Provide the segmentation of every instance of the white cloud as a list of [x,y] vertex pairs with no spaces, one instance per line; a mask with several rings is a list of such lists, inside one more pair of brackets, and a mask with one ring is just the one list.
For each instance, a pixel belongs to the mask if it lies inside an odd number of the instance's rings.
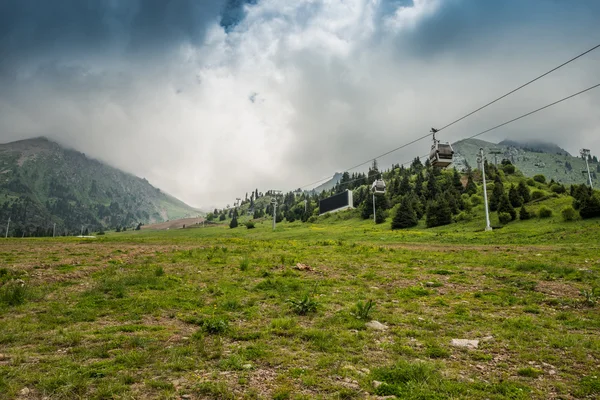
[[[142,58],[129,58],[123,54],[117,58],[69,60],[80,67],[65,69],[64,64],[52,65],[12,85],[9,95],[0,96],[0,130],[7,140],[48,134],[88,154],[148,179],[153,184],[195,206],[221,206],[250,190],[292,189],[360,162],[429,132],[429,127],[444,124],[586,48],[581,36],[562,35],[555,27],[539,28],[547,36],[523,43],[517,39],[528,34],[528,26],[518,26],[500,42],[488,42],[476,53],[454,47],[419,55],[405,40],[418,38],[420,26],[441,10],[440,0],[415,0],[412,6],[401,6],[381,19],[382,0],[298,0],[264,0],[247,8],[247,17],[229,33],[213,22],[200,46],[184,43],[168,52]],[[444,132],[443,140],[456,140],[597,82],[593,57],[559,73]],[[502,139],[507,136],[549,137],[572,151],[583,144],[600,149],[598,94],[589,94],[546,113],[481,139]],[[429,142],[423,141],[379,161],[384,165],[407,161],[428,151]],[[481,41],[491,40],[493,33],[482,28]],[[580,47],[564,45],[577,39]]]

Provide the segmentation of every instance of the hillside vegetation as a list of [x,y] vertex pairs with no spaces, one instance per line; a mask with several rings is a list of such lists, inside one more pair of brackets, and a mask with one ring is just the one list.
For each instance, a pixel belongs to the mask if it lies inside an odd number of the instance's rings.
[[141,223],[159,222],[199,214],[194,209],[154,187],[145,180],[93,160],[76,151],[66,149],[55,143],[41,138],[0,145],[0,222],[4,225],[10,216],[11,221],[10,236],[40,236],[52,234],[53,224],[57,225],[57,234],[79,234],[82,226],[89,232],[118,227],[134,228]]

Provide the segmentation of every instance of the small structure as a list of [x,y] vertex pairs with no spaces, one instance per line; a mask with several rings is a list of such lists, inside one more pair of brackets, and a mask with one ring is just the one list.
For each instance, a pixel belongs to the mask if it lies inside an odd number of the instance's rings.
[[450,165],[453,161],[454,150],[453,149],[449,142],[442,143],[435,138],[435,134],[438,130],[432,127],[431,131],[433,136],[433,144],[430,151],[429,160],[433,167],[437,167],[444,168]]
[[343,192],[319,201],[319,214],[321,215],[330,212],[335,212],[339,211],[353,208],[353,198],[351,190],[347,190]]

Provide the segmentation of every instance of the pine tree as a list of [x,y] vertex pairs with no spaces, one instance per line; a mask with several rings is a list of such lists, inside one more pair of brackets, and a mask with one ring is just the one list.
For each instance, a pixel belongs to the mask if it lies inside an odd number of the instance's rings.
[[238,215],[237,208],[233,210],[232,219],[230,222],[229,226],[230,228],[234,228],[238,227]]
[[509,196],[510,204],[514,207],[519,207],[523,204],[523,200],[519,194],[516,187],[512,184],[509,190],[508,198]]
[[406,173],[402,178],[402,179],[399,186],[399,194],[403,196],[407,195],[411,192],[411,188],[408,175]]
[[500,198],[497,209],[498,213],[507,213],[511,215],[511,220],[515,220],[516,218],[516,212],[511,203],[506,193],[503,193]]
[[420,173],[417,173],[414,190],[417,195],[417,196],[421,196],[423,193],[423,187],[424,179],[423,174],[419,172]]
[[447,201],[443,197],[439,197],[434,200],[430,201],[427,207],[426,218],[426,223],[427,227],[434,227],[438,226],[447,225],[452,222],[452,216],[450,208]]
[[467,184],[465,189],[465,193],[472,195],[477,193],[477,187],[474,181],[473,180],[472,174],[469,174],[468,177]]
[[519,195],[523,200],[524,203],[528,203],[531,199],[530,191],[527,185],[526,184],[524,180],[520,181],[517,187],[517,191]]
[[527,220],[531,218],[531,216],[527,209],[526,210],[524,203],[521,207],[519,214],[519,219],[522,220]]
[[440,192],[439,183],[438,185],[437,179],[434,174],[435,173],[430,172],[428,175],[427,184],[427,188],[426,197],[429,199],[434,199]]
[[460,193],[464,190],[461,179],[461,175],[458,172],[456,168],[454,168],[452,183],[455,189]]
[[415,211],[412,206],[412,203],[408,196],[403,196],[399,206],[394,217],[392,221],[391,228],[394,229],[402,229],[412,227],[418,225],[418,220]]
[[504,193],[504,189],[502,183],[499,181],[495,181],[493,190],[491,196],[489,200],[489,206],[491,211],[497,211],[500,200],[502,197]]

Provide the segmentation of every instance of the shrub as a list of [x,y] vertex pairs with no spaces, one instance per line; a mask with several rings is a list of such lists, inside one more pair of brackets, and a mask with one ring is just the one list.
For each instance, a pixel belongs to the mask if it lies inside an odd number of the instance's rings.
[[24,281],[20,279],[14,279],[9,281],[0,287],[0,302],[5,303],[10,306],[14,306],[22,304],[25,302],[27,295],[27,288]]
[[507,174],[514,174],[515,170],[516,170],[514,165],[510,164],[502,166],[502,170]]
[[162,266],[157,266],[155,269],[154,273],[156,277],[159,277],[164,275],[165,274],[164,270]]
[[566,189],[564,185],[557,184],[553,184],[550,188],[552,192],[559,194],[562,194],[566,192]]
[[512,219],[512,215],[506,212],[500,212],[499,211],[498,216],[500,223],[504,225],[505,224],[509,223]]
[[105,232],[102,230],[98,232],[97,233],[96,235],[98,236],[105,235]]
[[210,334],[215,334],[224,333],[228,328],[228,321],[222,318],[215,317],[211,317],[202,321],[202,329],[206,332]]
[[475,194],[476,195],[472,195],[470,199],[473,206],[476,206],[483,203],[483,197]]
[[538,214],[540,218],[547,218],[551,217],[553,213],[551,209],[546,206],[542,206],[539,210],[539,212]]
[[535,186],[535,182],[532,178],[528,178],[526,182],[528,186],[530,186],[534,187]]
[[241,271],[245,271],[248,270],[250,263],[249,259],[244,257],[240,262],[240,269]]
[[298,300],[288,299],[287,302],[291,305],[293,312],[299,315],[305,315],[309,313],[316,312],[318,303],[307,294],[304,297]]
[[245,223],[245,225],[247,228],[248,229],[254,229],[255,227],[255,223],[253,221],[249,221]]
[[538,174],[533,177],[533,180],[537,182],[542,183],[542,184],[546,182],[546,180],[545,176],[541,174]]
[[577,218],[577,214],[573,207],[571,206],[567,206],[561,210],[561,213],[564,221],[571,221]]
[[473,219],[473,215],[471,213],[464,211],[462,212],[460,212],[455,218],[456,221],[470,221]]
[[533,215],[526,209],[524,205],[523,205],[520,210],[519,215],[520,220],[526,220],[530,219]]
[[531,200],[537,200],[542,198],[545,197],[545,193],[542,191],[538,190],[534,190],[531,194]]
[[364,303],[362,301],[358,301],[355,308],[355,312],[351,313],[358,319],[366,320],[366,321],[370,320],[369,314],[373,307],[375,303],[371,299]]
[[311,216],[310,216],[307,221],[309,223],[315,223],[317,220],[317,216],[313,216],[315,215]]

